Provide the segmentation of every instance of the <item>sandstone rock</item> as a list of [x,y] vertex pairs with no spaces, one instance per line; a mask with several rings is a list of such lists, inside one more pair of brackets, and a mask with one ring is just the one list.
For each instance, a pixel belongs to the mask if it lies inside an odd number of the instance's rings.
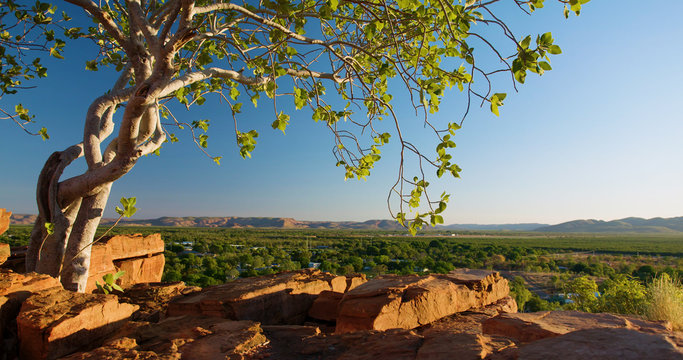
[[341,292],[346,288],[346,281],[345,277],[310,269],[287,272],[277,274],[252,278],[242,278],[228,283],[207,288],[200,292],[170,301],[168,308],[168,316],[191,315],[200,315],[213,316],[236,320],[248,320],[259,321],[265,324],[300,324],[304,321],[309,309],[317,295],[325,290]]
[[97,349],[87,352],[74,354],[62,360],[107,359],[117,360],[130,359],[182,359],[203,360],[226,359],[242,359],[248,354],[267,342],[262,330],[257,322],[245,321],[233,321],[216,318],[194,317],[178,317],[166,319],[157,324],[153,324],[139,328],[135,333],[123,338],[112,341]]
[[124,288],[140,283],[161,281],[165,260],[163,255],[164,244],[160,234],[154,234],[144,237],[138,233],[133,235],[117,235],[103,240],[93,245],[91,256],[91,264],[86,292],[91,292],[96,289],[96,282],[102,282],[103,275],[114,273],[122,270],[126,273],[116,282]]
[[288,330],[264,327],[267,338],[270,342],[259,354],[269,358],[281,360],[324,359],[375,360],[433,360],[449,359],[468,360],[482,359],[514,345],[510,340],[498,337],[491,337],[479,334],[459,333],[450,330],[426,331],[422,333],[418,330],[394,329],[383,331],[367,330],[341,334],[317,334],[305,328]]
[[515,346],[511,340],[501,337],[492,337],[485,335],[468,333],[453,331],[431,331],[423,334],[425,339],[417,353],[416,360],[439,360],[452,358],[455,353],[458,359],[484,359],[493,354]]
[[1,235],[9,228],[10,220],[12,213],[3,208],[0,208],[0,235]]
[[20,274],[7,270],[0,270],[0,353],[10,354],[16,353],[17,337],[17,333],[16,318],[19,313],[22,304],[30,295],[41,290],[51,288],[62,288],[58,280],[47,275],[34,273]]
[[654,333],[665,333],[671,331],[670,325],[665,323],[651,322],[630,317],[603,313],[587,313],[575,311],[547,311],[532,313],[503,313],[495,317],[485,320],[482,325],[484,333],[504,336],[515,339],[523,343],[566,334],[573,331],[596,328],[621,328],[632,329],[643,332]]
[[152,351],[145,351],[140,349],[135,339],[124,337],[110,342],[101,347],[88,352],[84,352],[78,353],[61,358],[61,360],[97,360],[101,359],[116,360],[126,360],[130,359],[139,360],[175,360],[180,359],[179,355],[175,357],[171,356],[160,355]]
[[25,258],[28,246],[17,246],[15,247],[10,247],[10,255],[5,261],[5,262],[0,264],[0,268],[13,271],[17,273],[26,273]]
[[594,328],[574,331],[565,335],[536,341],[520,347],[518,353],[519,359],[530,360],[546,360],[550,359],[581,360],[590,359],[613,360],[669,359],[683,359],[683,350],[671,342],[667,337],[662,334],[643,333],[634,329],[622,328]]
[[137,284],[129,288],[123,293],[118,295],[122,302],[138,305],[140,308],[131,316],[131,320],[153,322],[157,322],[165,318],[166,309],[169,302],[175,297],[189,294],[195,292],[201,291],[201,288],[193,286],[187,286],[182,282],[176,282],[172,283],[149,283]]
[[4,263],[11,255],[10,247],[9,244],[4,243],[0,243],[0,265]]
[[308,313],[308,316],[314,319],[325,321],[336,321],[338,314],[338,307],[344,294],[342,293],[330,291],[322,291],[314,301]]
[[445,316],[494,303],[508,295],[507,281],[496,272],[464,270],[443,275],[417,276],[386,276],[371,280],[346,293],[340,303],[336,332],[341,333],[367,329],[384,330],[394,328],[410,329],[430,323]]
[[44,359],[55,359],[81,349],[94,347],[106,337],[114,332],[124,324],[138,307],[130,304],[120,303],[115,295],[74,293],[60,288],[51,288],[39,292],[26,299],[17,320],[18,331],[20,342],[20,355],[23,360]]
[[165,258],[163,254],[159,254],[150,257],[125,260],[121,261],[115,261],[114,263],[118,271],[125,271],[124,277],[121,277],[120,286],[126,288],[139,283],[160,282],[162,276],[165,263]]
[[501,313],[517,313],[518,309],[515,299],[509,296],[507,296],[497,301],[480,308],[470,309],[472,311],[483,312],[491,316],[495,316]]
[[355,274],[353,275],[347,275],[346,278],[346,284],[347,284],[346,288],[344,292],[347,292],[355,288],[368,281],[365,274]]
[[145,237],[140,234],[134,234],[132,235],[118,235],[106,238],[93,245],[93,251],[103,251],[111,260],[116,260],[148,256],[150,254],[164,253],[164,244],[160,234],[153,234]]

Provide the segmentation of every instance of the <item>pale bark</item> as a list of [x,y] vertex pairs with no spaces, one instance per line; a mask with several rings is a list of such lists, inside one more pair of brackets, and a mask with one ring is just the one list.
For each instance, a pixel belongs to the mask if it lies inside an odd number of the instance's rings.
[[84,293],[88,279],[91,257],[92,242],[103,214],[110,193],[111,183],[103,186],[98,194],[83,199],[76,220],[73,225],[64,257],[62,262],[63,266],[61,272],[61,281],[65,289]]

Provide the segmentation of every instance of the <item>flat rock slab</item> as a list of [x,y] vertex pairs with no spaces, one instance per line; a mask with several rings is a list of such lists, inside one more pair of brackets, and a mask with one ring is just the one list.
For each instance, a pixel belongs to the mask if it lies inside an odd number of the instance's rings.
[[562,336],[544,339],[530,343],[520,347],[518,353],[518,358],[526,360],[545,360],[552,359],[575,360],[595,359],[608,360],[630,360],[657,359],[678,360],[683,359],[683,349],[675,345],[663,334],[644,333],[633,329],[621,328],[596,328],[575,331]]
[[59,288],[51,288],[39,292],[29,297],[23,304],[17,320],[18,331],[20,342],[20,355],[22,360],[55,359],[84,348],[92,348],[101,344],[102,340],[113,333],[126,323],[131,315],[138,307],[130,304],[120,303],[115,295],[76,293]]
[[486,320],[482,324],[483,333],[504,336],[515,339],[523,343],[566,334],[574,331],[597,328],[626,328],[648,333],[666,333],[672,330],[666,323],[652,322],[626,316],[603,313],[587,313],[576,311],[547,311],[532,313],[504,313]]
[[409,329],[428,324],[445,316],[475,308],[480,308],[505,298],[509,294],[508,282],[496,272],[484,271],[462,270],[443,275],[417,276],[385,276],[371,280],[346,293],[339,305],[336,332],[341,333],[362,330],[384,330],[396,328]]
[[175,299],[168,304],[167,316],[198,315],[212,316],[235,320],[250,320],[257,321],[267,324],[302,324],[314,300],[324,290],[343,292],[347,286],[345,277],[310,269],[296,271],[286,272],[273,275],[249,278],[242,278],[228,283],[207,288],[198,293]]
[[131,315],[131,320],[137,321],[158,322],[165,318],[168,303],[174,298],[192,293],[201,291],[201,287],[191,286],[186,286],[184,282],[175,282],[171,283],[149,283],[137,284],[129,288],[124,293],[118,294],[120,301],[137,305],[141,308]]
[[514,345],[510,340],[478,334],[460,333],[448,330],[428,331],[421,333],[415,330],[395,329],[384,331],[362,331],[340,334],[325,334],[317,333],[309,327],[302,326],[297,329],[293,327],[289,329],[273,327],[263,327],[269,342],[258,354],[268,359],[288,360],[329,359],[370,360],[440,360],[444,359],[479,360]]
[[87,352],[79,353],[63,358],[63,360],[106,359],[114,360],[135,359],[181,359],[204,360],[229,359],[242,359],[251,352],[268,342],[258,323],[250,321],[234,321],[216,318],[198,317],[175,317],[165,319],[159,323],[141,327],[126,337],[112,341],[97,349]]
[[93,252],[100,251],[105,252],[107,256],[113,260],[127,259],[147,256],[151,254],[158,254],[164,252],[164,244],[160,234],[153,234],[146,236],[139,234],[133,234],[131,235],[118,235],[106,238],[93,245]]

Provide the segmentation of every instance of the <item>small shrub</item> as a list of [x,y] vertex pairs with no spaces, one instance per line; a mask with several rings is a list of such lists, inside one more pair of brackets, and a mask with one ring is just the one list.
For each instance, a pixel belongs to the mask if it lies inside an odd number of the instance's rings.
[[115,290],[123,293],[123,289],[117,284],[116,285],[116,280],[125,274],[125,271],[120,271],[115,274],[107,274],[102,277],[103,281],[103,285],[96,281],[96,285],[97,289],[107,294],[111,293]]
[[645,314],[649,320],[666,320],[670,322],[675,330],[683,331],[683,287],[679,278],[671,278],[668,274],[664,273],[653,279],[651,283],[647,286],[647,293],[648,301]]

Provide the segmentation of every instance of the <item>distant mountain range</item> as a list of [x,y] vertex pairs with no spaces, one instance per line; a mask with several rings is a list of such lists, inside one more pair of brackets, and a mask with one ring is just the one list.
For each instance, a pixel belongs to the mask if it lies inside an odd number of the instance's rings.
[[683,232],[683,217],[663,218],[659,217],[650,219],[632,217],[622,219],[609,221],[595,220],[576,220],[550,226],[541,227],[535,230],[541,232],[559,232],[563,233],[572,232],[593,233],[616,232],[621,233],[625,232],[638,233],[670,233]]
[[[202,227],[243,228],[319,229],[352,229],[383,230],[400,230],[403,228],[394,220],[371,220],[362,222],[346,221],[303,221],[290,218],[266,217],[162,217],[154,219],[123,219],[119,225],[134,226]],[[535,223],[505,224],[456,224],[439,226],[435,229],[442,230],[501,230],[569,233],[573,232],[586,233],[604,233],[608,232],[619,233],[672,233],[683,232],[683,217],[646,219],[631,217],[612,221],[592,220],[576,220],[554,225]],[[35,223],[36,215],[13,214],[11,220],[13,224],[28,225]],[[116,219],[103,219],[102,225],[112,224]]]

